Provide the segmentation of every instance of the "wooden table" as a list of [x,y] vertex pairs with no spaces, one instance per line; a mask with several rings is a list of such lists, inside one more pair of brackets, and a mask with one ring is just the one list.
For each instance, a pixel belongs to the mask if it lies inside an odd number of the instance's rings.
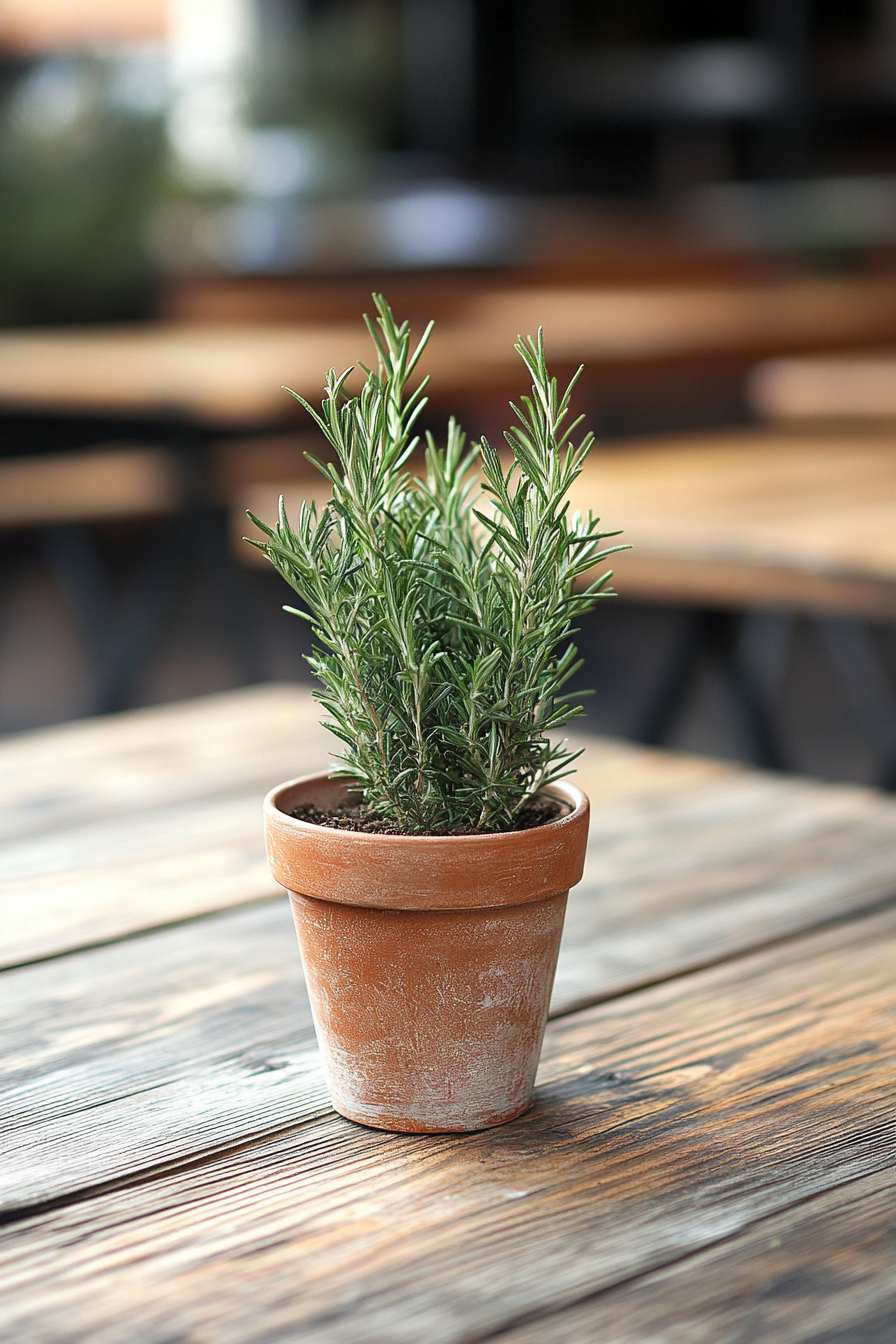
[[621,527],[633,550],[613,558],[618,592],[629,598],[678,603],[690,608],[679,653],[633,732],[641,741],[665,741],[703,662],[712,657],[726,676],[757,763],[779,767],[787,762],[776,722],[776,700],[783,680],[795,616],[813,618],[856,718],[878,759],[878,782],[896,789],[896,697],[889,668],[868,625],[896,619],[896,430],[778,427],[689,435],[594,451],[573,492],[573,507],[598,512],[611,527]]
[[890,1340],[896,1311],[896,905],[896,803],[870,791],[778,777],[596,739],[589,742],[580,777],[596,803],[586,878],[573,894],[534,1109],[511,1126],[471,1136],[399,1136],[357,1127],[332,1113],[324,1091],[286,903],[270,884],[262,852],[259,797],[274,780],[323,764],[327,745],[307,692],[284,685],[43,731],[0,745],[3,943],[3,1123],[0,1339],[20,1341],[339,1341],[713,1341]]
[[793,610],[891,620],[896,617],[896,430],[768,428],[703,432],[595,448],[572,492],[573,507],[597,512],[609,528],[622,528],[633,549],[612,559],[618,589],[625,597],[700,605]]
[[[746,367],[764,354],[896,340],[896,279],[878,276],[871,279],[786,279],[776,282],[565,287],[553,286],[472,291],[452,320],[439,324],[422,367],[433,376],[432,393],[439,401],[525,390],[525,373],[512,347],[516,337],[544,327],[551,364],[560,372],[584,362],[596,383],[617,378],[626,365],[638,370],[665,362],[739,359]],[[160,323],[150,325],[0,333],[0,407],[128,415],[182,416],[219,426],[267,423],[287,418],[293,405],[280,386],[286,384],[316,402],[327,369],[369,360],[371,347],[358,313],[352,322],[227,325]]]
[[[896,619],[896,431],[809,431],[761,428],[706,432],[615,444],[597,443],[570,495],[572,508],[596,513],[608,528],[619,529],[632,550],[613,556],[614,584],[624,598],[645,601],[859,615],[879,619]],[[299,470],[285,461],[260,464],[255,481],[234,487],[232,531],[237,557],[246,564],[267,565],[260,552],[243,544],[247,508],[273,527],[282,492],[291,518],[306,498],[321,502],[330,496],[324,478],[306,462]],[[306,450],[319,453],[324,444],[318,436],[303,439]]]

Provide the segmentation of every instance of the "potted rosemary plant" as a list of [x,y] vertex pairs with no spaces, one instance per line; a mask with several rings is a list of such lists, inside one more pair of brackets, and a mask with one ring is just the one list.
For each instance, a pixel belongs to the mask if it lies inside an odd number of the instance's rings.
[[329,480],[333,498],[320,509],[306,502],[292,525],[281,503],[279,523],[256,542],[305,604],[318,646],[310,659],[329,726],[343,744],[334,773],[296,779],[273,790],[265,802],[268,851],[274,876],[289,890],[332,1102],[345,1117],[380,1128],[416,1131],[471,1130],[502,1123],[525,1111],[531,1101],[568,893],[582,875],[588,823],[588,799],[564,780],[575,754],[547,735],[581,711],[562,691],[579,664],[570,641],[574,623],[606,590],[608,572],[582,592],[574,582],[611,553],[594,517],[570,516],[564,499],[594,439],[570,442],[581,421],[568,422],[571,385],[562,396],[546,370],[542,336],[517,343],[534,384],[506,438],[513,457],[505,461],[485,440],[471,448],[452,419],[444,446],[425,435],[425,463],[418,477],[410,469],[426,381],[408,388],[432,325],[412,352],[407,324],[398,325],[383,297],[375,296],[379,320],[367,323],[379,357],[357,398],[345,395],[346,374],[330,372],[320,414],[303,402],[335,454],[335,463],[315,463]]

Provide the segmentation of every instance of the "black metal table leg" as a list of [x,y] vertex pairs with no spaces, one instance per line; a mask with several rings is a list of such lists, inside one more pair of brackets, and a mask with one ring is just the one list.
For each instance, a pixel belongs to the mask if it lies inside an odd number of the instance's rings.
[[265,680],[265,666],[260,650],[257,623],[249,602],[244,579],[230,551],[225,520],[212,495],[208,437],[181,422],[168,426],[168,441],[180,457],[189,505],[183,519],[184,529],[200,567],[204,571],[220,628],[224,634],[238,683],[249,684]]
[[94,672],[82,712],[89,714],[109,713],[126,706],[135,680],[156,643],[170,600],[182,546],[177,520],[161,523],[139,571],[118,603],[114,600],[92,535],[84,525],[66,525],[42,529],[41,539],[48,565],[58,585],[81,624],[90,652]]
[[705,626],[705,613],[699,609],[689,609],[683,613],[683,629],[676,648],[659,686],[655,691],[632,735],[637,740],[647,745],[660,745],[665,742],[680,715],[702,665],[706,645]]
[[651,745],[659,745],[666,741],[682,711],[696,679],[705,663],[713,663],[723,676],[754,762],[766,768],[784,769],[784,756],[768,707],[768,699],[753,668],[742,655],[741,640],[744,615],[738,612],[698,609],[686,613],[683,635],[666,675],[634,734],[636,739]]
[[882,788],[896,790],[896,692],[868,624],[857,620],[827,618],[818,620],[818,627],[853,709],[865,733],[879,754],[878,782]]

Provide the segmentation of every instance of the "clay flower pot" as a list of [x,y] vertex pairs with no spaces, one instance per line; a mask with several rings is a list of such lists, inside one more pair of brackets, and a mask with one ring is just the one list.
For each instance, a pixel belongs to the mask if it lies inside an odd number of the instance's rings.
[[438,837],[390,836],[325,828],[290,816],[294,807],[307,801],[328,809],[345,800],[346,783],[321,774],[290,781],[273,790],[265,800],[267,850],[273,875],[289,892],[326,1076],[334,1108],[352,1121],[388,1130],[425,1132],[474,1130],[505,1123],[530,1106],[553,982],[569,887],[582,877],[589,816],[588,799],[575,787],[559,782],[549,790],[569,807],[566,815],[532,830],[493,835]]

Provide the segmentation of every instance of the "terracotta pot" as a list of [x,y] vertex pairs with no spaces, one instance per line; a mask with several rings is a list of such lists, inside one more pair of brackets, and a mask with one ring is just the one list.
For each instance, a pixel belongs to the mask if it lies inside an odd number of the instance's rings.
[[335,1109],[353,1121],[388,1130],[431,1132],[476,1130],[510,1121],[530,1106],[554,975],[569,887],[581,879],[588,829],[588,800],[578,789],[560,782],[549,790],[570,809],[561,818],[532,830],[495,835],[440,837],[387,836],[324,828],[288,815],[302,802],[330,808],[345,799],[346,785],[323,774],[296,779],[273,790],[265,801],[266,838],[272,873],[289,892],[327,1081]]

